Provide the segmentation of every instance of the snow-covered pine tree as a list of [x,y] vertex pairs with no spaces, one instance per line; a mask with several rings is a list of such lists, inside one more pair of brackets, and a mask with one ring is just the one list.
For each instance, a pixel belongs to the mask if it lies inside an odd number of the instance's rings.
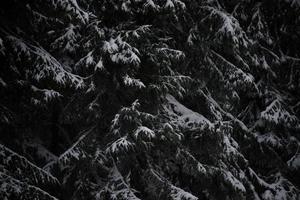
[[153,0],[76,0],[18,1],[0,2],[0,58],[2,66],[0,73],[0,177],[0,197],[4,199],[72,199],[130,200],[134,199],[157,200],[171,199],[175,200],[220,199],[295,200],[300,198],[300,155],[299,150],[300,114],[300,54],[299,50],[300,42],[300,3],[296,0],[241,1]]

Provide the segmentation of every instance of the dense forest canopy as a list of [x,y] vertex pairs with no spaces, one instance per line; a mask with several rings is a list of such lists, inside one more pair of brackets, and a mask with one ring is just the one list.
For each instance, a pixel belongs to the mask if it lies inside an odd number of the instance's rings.
[[8,0],[0,2],[0,199],[41,200],[93,200],[300,200],[300,0],[294,0],[128,0]]

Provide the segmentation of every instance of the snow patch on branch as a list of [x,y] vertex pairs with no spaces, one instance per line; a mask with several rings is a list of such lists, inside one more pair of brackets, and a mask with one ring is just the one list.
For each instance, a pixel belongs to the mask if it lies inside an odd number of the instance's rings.
[[261,113],[261,119],[262,119],[270,123],[277,124],[283,124],[288,127],[299,127],[299,122],[297,117],[289,112],[287,110],[279,99],[275,99],[271,104],[267,106],[265,110],[262,112]]
[[297,150],[297,152],[291,159],[287,161],[288,166],[291,167],[291,168],[296,170],[300,168],[300,154]]
[[135,134],[133,134],[136,139],[139,138],[146,138],[150,140],[151,139],[155,138],[155,134],[154,131],[145,126],[139,126],[134,133]]
[[13,151],[1,144],[0,145],[0,165],[2,165],[6,170],[10,172],[12,176],[21,178],[22,174],[27,174],[29,177],[23,180],[32,184],[43,184],[48,183],[59,184],[59,183],[58,179],[53,176],[48,172],[40,168],[22,156]]
[[198,198],[190,193],[185,191],[184,190],[173,185],[171,185],[171,189],[170,196],[173,200],[198,200]]
[[52,100],[63,96],[58,92],[50,89],[51,90],[47,89],[40,89],[35,86],[32,85],[31,88],[34,92],[40,93],[44,96],[43,100],[44,98],[44,101],[48,102]]
[[51,195],[38,187],[29,184],[16,179],[1,172],[0,173],[0,192],[1,196],[5,199],[10,199],[11,196],[13,200],[15,197],[25,200],[37,199],[54,200],[58,200],[57,198]]
[[39,82],[40,80],[50,78],[57,83],[65,86],[68,82],[77,88],[81,88],[84,87],[84,82],[83,78],[79,76],[67,71],[65,66],[60,63],[52,56],[45,50],[41,47],[31,45],[26,43],[22,40],[13,36],[6,36],[16,54],[18,61],[23,61],[24,55],[26,59],[34,61],[34,65],[32,71],[27,71],[28,75],[31,75],[35,80]]
[[143,83],[143,82],[138,79],[132,78],[127,75],[124,77],[123,76],[124,83],[126,86],[137,87],[135,88],[141,89],[146,87]]
[[132,142],[128,140],[128,136],[125,136],[118,139],[111,144],[109,146],[106,150],[106,153],[111,154],[116,154],[123,153],[123,154],[130,151],[134,150],[135,146],[136,145]]
[[184,128],[201,128],[199,129],[212,128],[213,124],[207,119],[202,115],[187,108],[176,100],[172,95],[167,94],[166,96],[167,104],[164,105],[164,110],[170,117],[173,123],[174,123]]

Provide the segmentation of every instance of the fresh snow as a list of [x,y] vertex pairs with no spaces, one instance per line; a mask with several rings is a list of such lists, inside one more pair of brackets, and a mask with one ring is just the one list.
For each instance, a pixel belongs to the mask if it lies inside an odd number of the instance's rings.
[[271,123],[280,124],[284,124],[289,127],[292,127],[299,123],[296,116],[287,111],[282,103],[279,99],[275,99],[272,103],[269,104],[263,112],[261,112],[261,118],[266,121]]
[[37,81],[51,77],[57,84],[65,85],[69,82],[77,88],[83,88],[84,84],[83,78],[70,72],[66,71],[66,67],[62,65],[51,55],[45,50],[41,47],[33,46],[26,43],[22,40],[13,36],[8,36],[7,38],[11,43],[15,51],[17,52],[21,51],[24,54],[30,59],[34,58],[36,65],[35,69],[30,71],[32,77]]
[[[16,179],[1,172],[0,173],[0,189],[1,197],[8,198],[12,197],[16,198],[16,195],[21,199],[22,196],[30,196],[35,195],[40,198],[37,199],[54,200],[58,200],[57,198],[51,195],[45,191],[38,187],[21,181]],[[37,198],[32,197],[36,200]]]
[[212,128],[213,124],[207,119],[202,115],[187,108],[176,100],[172,95],[168,94],[166,95],[167,103],[164,107],[165,112],[171,117],[173,123],[185,128],[199,128],[203,129],[208,128]]
[[261,143],[265,143],[270,145],[274,147],[281,147],[284,145],[281,143],[281,139],[274,134],[276,133],[270,132],[268,133],[266,133],[261,135],[257,133],[256,136],[258,142]]
[[293,186],[288,180],[283,177],[281,173],[276,173],[274,178],[275,178],[273,183],[268,183],[262,179],[250,168],[249,169],[250,175],[251,177],[256,179],[257,183],[262,187],[266,188],[266,189],[262,195],[265,199],[263,200],[283,200],[294,199],[298,199],[296,191],[299,190]]
[[135,144],[129,141],[127,137],[128,136],[123,136],[125,137],[122,137],[113,142],[106,150],[107,153],[113,154],[117,154],[121,152],[127,152],[134,149]]
[[129,174],[125,179],[119,171],[115,163],[114,164],[110,171],[109,176],[109,181],[107,185],[102,189],[105,189],[101,191],[95,195],[97,200],[99,200],[104,198],[101,198],[102,194],[102,192],[104,192],[104,196],[107,191],[112,199],[117,200],[117,199],[136,200],[141,200],[133,193],[137,192],[137,191],[131,188],[128,182],[129,180]]
[[81,136],[79,138],[73,145],[62,154],[59,156],[58,161],[59,163],[63,165],[67,163],[72,159],[74,159],[78,160],[81,158],[86,158],[87,156],[85,151],[80,147],[84,142],[84,141],[89,134],[92,129],[91,130],[85,133]]
[[174,2],[173,4],[172,0],[166,0],[165,7],[166,8],[174,9],[175,7]]
[[245,186],[236,178],[233,175],[230,171],[227,171],[223,170],[223,172],[225,180],[226,181],[232,185],[235,190],[239,191],[246,192]]
[[240,40],[246,47],[248,42],[245,39],[243,34],[243,30],[241,28],[237,19],[236,19],[231,15],[225,12],[209,6],[203,6],[202,8],[206,10],[210,11],[209,17],[215,17],[221,20],[221,25],[216,33],[215,33],[217,37],[221,38],[225,36],[231,38],[234,43],[238,45]]
[[171,185],[171,191],[170,195],[172,199],[173,200],[198,200],[198,198],[193,195],[192,194],[185,191],[184,190],[173,185]]
[[98,68],[100,71],[104,69],[104,67],[103,62],[101,57],[95,66],[95,72]]
[[146,87],[143,82],[138,79],[132,78],[127,75],[124,77],[123,76],[124,82],[124,84],[127,86],[135,87],[141,89]]
[[[12,173],[16,176],[22,175],[19,173],[27,173],[32,176],[30,177],[32,182],[38,184],[40,183],[51,182],[56,184],[59,183],[58,179],[53,176],[48,172],[40,168],[28,160],[24,157],[11,150],[4,146],[4,145],[0,144],[0,160],[2,164],[2,166],[6,167],[7,170],[14,170]],[[15,170],[12,168],[9,167],[12,165],[16,165],[20,167],[19,170]]]
[[298,170],[300,167],[300,154],[297,150],[297,152],[291,159],[287,161],[288,166],[295,170]]
[[147,127],[143,126],[139,126],[135,132],[134,133],[134,137],[136,138],[143,137],[141,138],[146,138],[150,139],[155,138],[155,134],[154,131],[153,131]]
[[137,49],[133,47],[129,44],[123,40],[123,39],[120,35],[115,38],[112,38],[108,41],[104,41],[102,48],[104,52],[109,53],[112,62],[114,62],[120,64],[132,64],[138,67],[141,61],[137,54],[139,53]]
[[50,89],[40,89],[35,86],[32,85],[31,88],[34,92],[38,92],[43,94],[44,98],[45,101],[48,102],[56,98],[61,97],[63,96],[58,92]]

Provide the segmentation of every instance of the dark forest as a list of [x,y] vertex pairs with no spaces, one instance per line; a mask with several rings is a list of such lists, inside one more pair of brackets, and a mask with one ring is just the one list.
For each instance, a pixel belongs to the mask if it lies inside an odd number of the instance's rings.
[[2,0],[0,6],[0,199],[9,200],[300,200],[300,0],[68,0]]

